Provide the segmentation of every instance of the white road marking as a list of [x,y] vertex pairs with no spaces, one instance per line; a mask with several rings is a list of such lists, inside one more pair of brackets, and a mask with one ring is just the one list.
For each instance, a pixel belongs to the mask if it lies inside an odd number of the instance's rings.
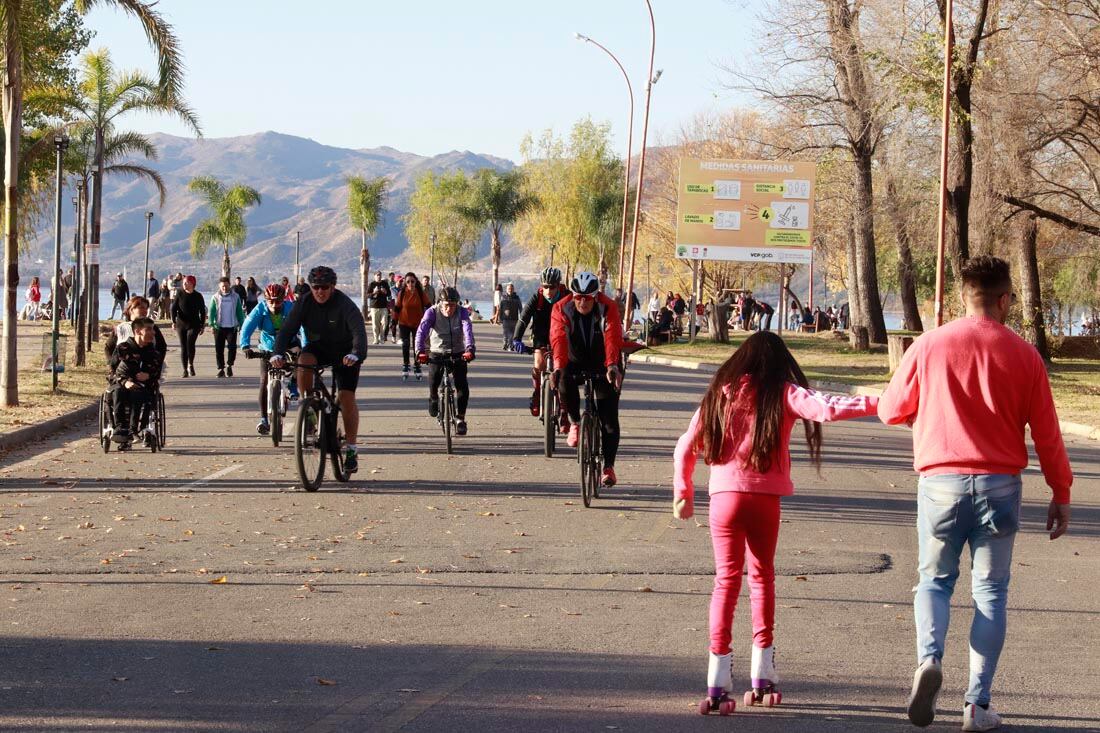
[[206,484],[212,481],[235,471],[243,467],[244,464],[236,463],[219,470],[201,479],[191,482],[180,487],[179,491],[188,491]]

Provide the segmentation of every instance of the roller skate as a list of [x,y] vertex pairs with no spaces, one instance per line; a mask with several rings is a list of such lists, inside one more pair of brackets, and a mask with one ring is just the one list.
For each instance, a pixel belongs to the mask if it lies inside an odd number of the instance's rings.
[[745,706],[761,705],[767,707],[779,706],[782,700],[782,694],[778,688],[778,676],[774,662],[774,647],[760,648],[754,646],[752,650],[751,667],[751,682],[753,689],[745,691],[743,701]]
[[402,366],[402,381],[407,382],[409,378],[410,373],[410,369],[407,364]]
[[413,371],[416,381],[421,381],[423,376],[420,364],[418,362],[413,365]]
[[732,688],[731,670],[732,660],[732,654],[717,655],[710,652],[708,668],[708,685],[707,696],[700,701],[698,708],[700,715],[707,715],[715,712],[723,716],[728,716],[736,710],[736,702],[728,696]]

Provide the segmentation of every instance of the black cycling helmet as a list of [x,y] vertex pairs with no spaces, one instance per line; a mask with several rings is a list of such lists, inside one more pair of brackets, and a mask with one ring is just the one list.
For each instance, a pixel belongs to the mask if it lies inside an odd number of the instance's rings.
[[458,290],[453,287],[445,287],[442,291],[440,298],[440,302],[454,303],[458,303],[461,298]]
[[562,279],[562,273],[558,268],[552,267],[546,267],[541,274],[541,281],[542,285],[556,286],[561,284]]
[[335,272],[332,268],[325,266],[316,266],[310,270],[308,277],[308,283],[310,286],[319,285],[326,285],[335,286],[337,282],[337,277]]
[[598,278],[592,273],[585,271],[576,274],[569,284],[570,291],[576,295],[592,295],[598,292],[600,288],[600,284]]

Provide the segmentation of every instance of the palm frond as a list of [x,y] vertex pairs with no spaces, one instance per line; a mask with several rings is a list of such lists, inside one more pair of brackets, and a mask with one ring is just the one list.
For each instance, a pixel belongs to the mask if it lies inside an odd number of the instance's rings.
[[188,190],[201,195],[205,198],[208,205],[215,209],[224,199],[226,195],[225,187],[218,180],[212,176],[201,176],[192,179],[188,184]]
[[33,87],[24,90],[24,105],[28,108],[32,107],[48,115],[58,117],[67,117],[73,115],[88,117],[89,113],[84,100],[69,89],[62,87]]
[[225,195],[225,202],[236,209],[242,210],[251,206],[262,204],[261,195],[255,188],[241,184],[237,184],[230,188]]
[[112,165],[134,155],[140,155],[149,160],[155,161],[159,159],[159,153],[156,147],[145,134],[134,132],[115,132],[111,131],[104,140],[104,165]]
[[201,221],[190,234],[190,251],[193,259],[201,259],[212,244],[220,244],[224,238],[222,229],[213,218]]
[[145,179],[153,183],[158,190],[159,198],[159,207],[162,208],[166,200],[166,188],[163,180],[159,172],[149,167],[138,164],[126,163],[122,164],[107,165],[104,169],[104,174],[116,173]]
[[158,56],[159,86],[162,95],[167,99],[179,99],[182,95],[184,78],[184,65],[179,42],[172,28],[154,8],[156,2],[148,3],[141,0],[75,0],[75,8],[83,15],[96,6],[112,6],[118,8],[135,17],[141,23],[151,47]]

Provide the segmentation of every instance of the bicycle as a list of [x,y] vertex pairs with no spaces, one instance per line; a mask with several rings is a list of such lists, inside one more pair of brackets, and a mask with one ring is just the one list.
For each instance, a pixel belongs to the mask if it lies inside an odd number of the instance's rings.
[[[547,347],[545,368],[540,374],[540,406],[538,419],[543,426],[544,434],[544,455],[549,458],[553,456],[556,445],[557,434],[560,427],[560,402],[552,379],[553,365],[551,352]],[[524,346],[518,353],[526,354],[533,353],[534,349]]]
[[595,405],[594,380],[605,378],[603,374],[587,372],[582,375],[584,391],[584,405],[579,428],[578,461],[580,469],[580,485],[583,504],[587,508],[591,506],[591,500],[599,497],[599,489],[602,478],[603,461],[602,450],[602,425]]
[[[275,447],[279,447],[283,434],[283,426],[285,418],[291,399],[290,383],[293,378],[292,365],[287,365],[281,368],[276,368],[269,365],[268,370],[267,395],[267,415],[270,431],[270,436]],[[270,358],[271,352],[250,350],[245,351],[246,358]]]
[[446,441],[446,450],[447,454],[453,454],[453,447],[452,434],[455,430],[457,423],[456,397],[453,373],[453,364],[464,357],[460,354],[447,351],[440,354],[432,354],[429,358],[440,364],[443,369],[443,377],[440,387],[440,404],[437,419],[443,431]]
[[323,480],[326,457],[331,457],[333,473],[337,481],[347,482],[351,475],[345,470],[343,453],[344,433],[336,391],[335,374],[331,375],[331,386],[326,385],[323,376],[326,366],[309,366],[295,363],[292,367],[298,369],[307,369],[315,373],[314,385],[308,394],[301,397],[295,429],[294,453],[299,476],[304,489],[309,492],[317,492]]

